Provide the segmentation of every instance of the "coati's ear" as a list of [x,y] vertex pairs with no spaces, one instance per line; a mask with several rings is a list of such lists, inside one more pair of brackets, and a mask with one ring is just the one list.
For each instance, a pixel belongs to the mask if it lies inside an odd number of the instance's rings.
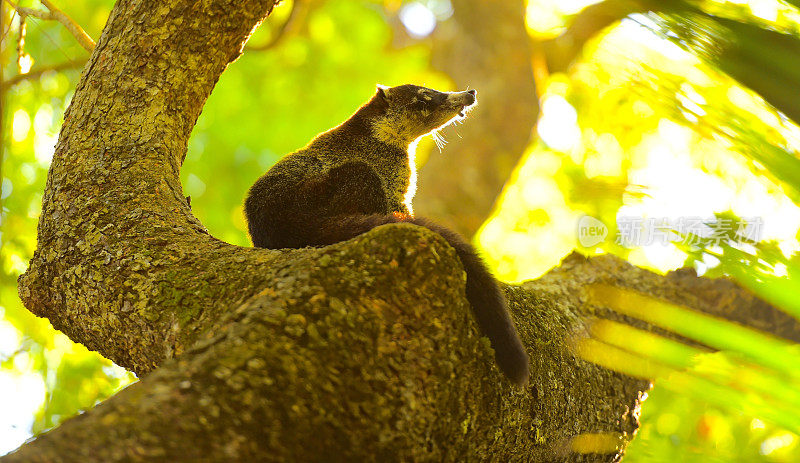
[[376,87],[377,87],[377,93],[383,100],[388,102],[390,98],[390,94],[391,88],[383,85],[378,84]]

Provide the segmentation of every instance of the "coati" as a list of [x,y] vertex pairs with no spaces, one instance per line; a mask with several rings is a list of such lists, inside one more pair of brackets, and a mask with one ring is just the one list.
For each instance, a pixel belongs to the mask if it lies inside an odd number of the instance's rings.
[[305,147],[284,157],[254,183],[245,201],[245,213],[254,246],[273,249],[328,245],[350,239],[380,225],[401,222],[416,224],[438,233],[454,248],[466,271],[466,295],[482,334],[490,338],[500,370],[516,385],[525,385],[529,375],[528,357],[508,313],[506,300],[498,284],[472,246],[457,233],[423,218],[414,217],[411,203],[416,187],[416,171],[413,158],[416,141],[427,134],[465,116],[465,112],[476,104],[476,91],[442,92],[414,85],[404,85],[390,88],[379,86],[375,95],[342,124],[317,136]]

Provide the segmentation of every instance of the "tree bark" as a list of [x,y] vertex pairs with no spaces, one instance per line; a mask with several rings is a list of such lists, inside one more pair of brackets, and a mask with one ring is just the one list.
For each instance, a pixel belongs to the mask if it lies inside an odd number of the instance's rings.
[[[579,359],[570,347],[573,333],[583,331],[583,317],[603,309],[587,304],[586,288],[599,282],[628,287],[707,311],[724,310],[727,304],[761,303],[744,291],[721,280],[732,296],[727,302],[686,296],[697,286],[697,277],[663,278],[608,256],[589,260],[575,255],[542,279],[506,289],[513,316],[534,363],[531,381],[526,389],[513,389],[497,371],[487,340],[479,336],[464,295],[464,272],[454,252],[437,234],[408,224],[382,226],[353,240],[323,248],[280,251],[236,247],[214,239],[193,216],[182,195],[178,174],[191,128],[220,73],[239,53],[252,28],[272,9],[273,2],[119,0],[83,74],[65,119],[48,179],[38,233],[38,248],[26,273],[19,279],[19,292],[27,308],[79,342],[139,374],[142,379],[89,412],[69,420],[0,460],[5,462],[101,461],[616,461],[637,427],[638,406],[649,382],[613,372]],[[588,432],[618,435],[618,445],[578,455],[572,439]]]

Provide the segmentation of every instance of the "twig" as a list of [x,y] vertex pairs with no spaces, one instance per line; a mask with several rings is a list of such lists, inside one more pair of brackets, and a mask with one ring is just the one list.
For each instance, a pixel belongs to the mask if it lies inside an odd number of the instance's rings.
[[21,346],[15,351],[6,356],[0,357],[0,362],[5,362],[12,359],[18,355],[19,355],[25,352],[30,349],[29,343],[25,342],[23,342]]
[[82,59],[67,61],[51,66],[41,67],[24,74],[19,74],[3,81],[0,85],[0,92],[4,92],[10,88],[24,81],[34,79],[49,71],[55,72],[82,67],[89,58],[84,58]]
[[94,49],[95,43],[91,37],[72,19],[55,6],[50,0],[40,0],[50,11],[44,11],[36,9],[19,6],[14,3],[10,0],[5,0],[22,16],[27,15],[44,20],[54,20],[60,22],[76,39],[83,48],[90,52]]
[[61,22],[73,35],[82,47],[91,53],[95,46],[95,42],[93,40],[77,23],[59,9],[49,0],[40,0],[50,11],[57,21]]
[[18,19],[19,23],[19,32],[16,49],[17,53],[17,64],[19,72],[23,73],[22,66],[23,68],[23,61],[25,53],[24,50],[24,46],[26,34],[26,14],[20,12]]
[[9,0],[5,0],[19,15],[24,16],[32,16],[47,20],[53,19],[50,15],[50,13],[32,8],[24,7],[17,5]]

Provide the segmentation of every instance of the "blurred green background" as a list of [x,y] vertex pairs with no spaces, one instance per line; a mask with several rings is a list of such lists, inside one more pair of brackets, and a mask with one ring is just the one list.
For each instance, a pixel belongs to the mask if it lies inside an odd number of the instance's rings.
[[[730,276],[797,318],[800,314],[799,260],[800,200],[800,94],[800,0],[703,1],[619,2],[528,0],[523,17],[532,48],[530,61],[517,64],[532,67],[539,112],[530,140],[494,208],[473,238],[501,279],[513,283],[538,277],[575,249],[588,254],[613,253],[659,273],[688,265],[709,277]],[[181,178],[195,214],[216,237],[233,244],[249,245],[241,204],[248,186],[284,154],[304,145],[316,134],[341,122],[374,92],[375,84],[417,83],[441,90],[455,90],[465,84],[431,63],[434,49],[462,2],[443,0],[399,1],[308,0],[283,2],[254,34],[243,56],[226,70],[205,107],[190,140]],[[134,376],[70,340],[27,312],[17,298],[16,281],[36,247],[36,226],[49,164],[64,113],[79,77],[80,65],[46,71],[65,62],[82,62],[89,55],[59,23],[27,17],[23,51],[19,52],[19,15],[6,3],[2,15],[2,209],[0,231],[0,454],[94,404],[135,380]],[[769,359],[797,357],[796,344],[776,339],[769,343],[718,320],[702,320],[703,331],[726,341],[717,353],[678,348],[647,353],[646,346],[661,346],[660,340],[641,341],[639,358],[657,358],[670,367],[651,372],[655,385],[641,411],[642,426],[624,458],[628,462],[800,461],[800,369],[796,361],[775,365]],[[592,36],[568,67],[547,69],[536,46],[564,34],[591,5],[635,8]],[[677,243],[614,241],[626,218],[637,217],[683,233]],[[97,40],[114,2],[74,0],[59,6]],[[577,232],[578,221],[587,214],[608,226],[607,239],[583,248]],[[424,171],[427,158],[445,156],[428,140],[420,144],[418,163]],[[445,135],[456,150],[460,134],[474,130],[469,121]],[[701,218],[702,227],[684,231],[674,224],[685,218]],[[680,333],[680,309],[661,308],[675,317],[664,326]],[[755,235],[729,226],[746,221]],[[38,1],[26,0],[22,6],[45,9]]]

